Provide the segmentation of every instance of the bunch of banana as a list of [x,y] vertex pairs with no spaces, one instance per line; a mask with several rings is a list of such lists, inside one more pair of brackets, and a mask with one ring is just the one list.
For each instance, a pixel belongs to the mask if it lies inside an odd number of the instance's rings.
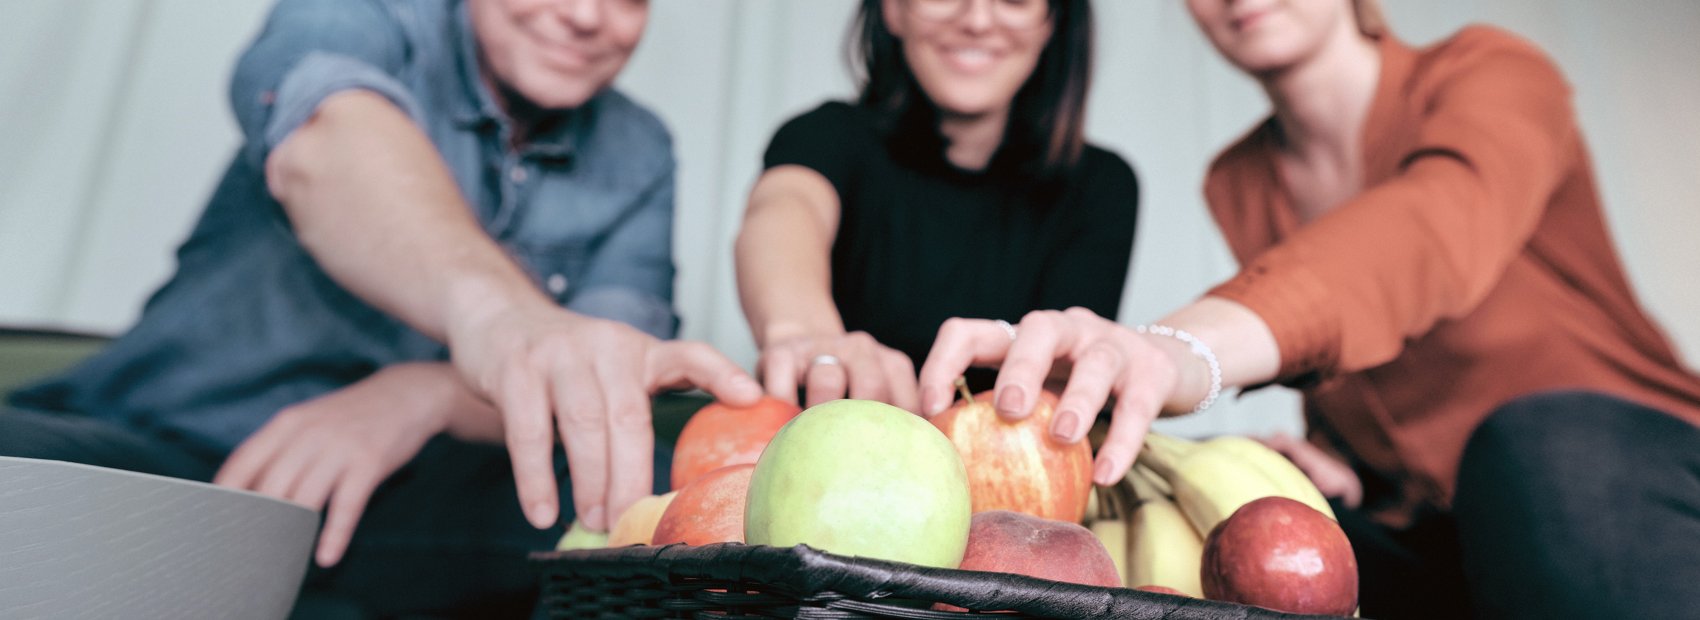
[[1201,567],[1203,540],[1173,500],[1161,489],[1162,481],[1144,467],[1136,467],[1123,479],[1123,484],[1130,487],[1137,499],[1137,506],[1128,516],[1128,538],[1126,585],[1132,587],[1151,585],[1167,586],[1193,597],[1202,598]]
[[[1223,436],[1199,442],[1150,432],[1136,464],[1118,485],[1098,489],[1087,507],[1087,525],[1112,556],[1126,586],[1162,585],[1201,598],[1200,572],[1204,537],[1220,522],[1249,501],[1272,495],[1295,499],[1334,519],[1333,511],[1308,477],[1285,457],[1249,437]],[[1092,435],[1096,447],[1103,439],[1100,427]]]
[[1220,522],[1246,503],[1267,496],[1282,496],[1302,502],[1330,517],[1335,518],[1324,497],[1301,471],[1283,456],[1253,440],[1242,437],[1224,436],[1201,442],[1193,442],[1153,432],[1148,434],[1138,460],[1139,465],[1147,467],[1169,483],[1175,501],[1199,534],[1207,534]]
[[1090,497],[1086,514],[1088,528],[1108,552],[1124,585],[1129,585],[1128,558],[1134,541],[1130,538],[1128,514],[1134,509],[1134,498],[1124,483],[1109,487],[1098,487]]

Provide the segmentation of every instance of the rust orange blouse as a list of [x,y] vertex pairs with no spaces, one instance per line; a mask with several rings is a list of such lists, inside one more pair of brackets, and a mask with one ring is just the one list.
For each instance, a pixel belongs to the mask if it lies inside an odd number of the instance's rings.
[[1574,116],[1568,85],[1554,64],[1532,45],[1504,31],[1473,26],[1432,47],[1416,50],[1387,35],[1380,42],[1382,68],[1374,101],[1362,132],[1365,191],[1326,214],[1302,226],[1277,172],[1274,156],[1279,138],[1275,123],[1266,121],[1218,157],[1205,182],[1210,210],[1244,268],[1210,293],[1246,305],[1268,322],[1283,357],[1278,381],[1303,389],[1313,441],[1341,450],[1389,487],[1377,517],[1397,527],[1426,510],[1447,510],[1465,440],[1490,411],[1514,397],[1549,390],[1582,388],[1613,394],[1700,423],[1700,380],[1683,368],[1663,334],[1645,315],[1631,291],[1607,232],[1591,165]]

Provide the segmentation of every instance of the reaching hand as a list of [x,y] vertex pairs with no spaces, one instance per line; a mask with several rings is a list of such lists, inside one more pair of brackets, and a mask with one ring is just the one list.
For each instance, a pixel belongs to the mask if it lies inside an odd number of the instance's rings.
[[943,325],[919,376],[923,413],[933,416],[949,405],[952,381],[970,367],[1000,367],[993,404],[1005,418],[1017,419],[1030,413],[1047,378],[1060,371],[1068,377],[1053,418],[1051,432],[1065,442],[1082,440],[1112,393],[1116,396],[1109,433],[1096,458],[1093,480],[1100,485],[1112,485],[1130,469],[1151,423],[1179,388],[1181,372],[1176,359],[1185,359],[1185,350],[1174,351],[1175,344],[1147,337],[1080,307],[1062,311],[1038,311],[1027,314],[1013,332],[993,320],[951,319]]
[[766,388],[770,395],[795,404],[798,384],[806,386],[806,406],[845,397],[883,402],[911,411],[918,411],[916,374],[912,363],[906,355],[881,344],[865,332],[858,331],[839,335],[795,337],[771,343],[764,349],[759,365]]
[[232,453],[213,480],[215,484],[258,492],[318,510],[329,507],[316,552],[316,562],[327,567],[336,564],[344,553],[368,501],[379,484],[416,456],[427,440],[446,429],[451,412],[434,395],[442,390],[421,389],[460,379],[444,364],[405,364],[384,368],[366,379],[342,389],[280,411]]
[[495,403],[501,412],[520,499],[529,521],[541,529],[554,523],[560,511],[552,457],[553,438],[558,436],[565,446],[572,482],[574,507],[580,520],[593,531],[606,531],[613,516],[652,492],[654,440],[649,396],[657,390],[695,386],[734,406],[750,406],[762,396],[760,386],[735,364],[704,343],[659,340],[621,323],[582,316],[545,304],[510,308],[473,324],[465,333],[449,335],[456,365],[477,389]]

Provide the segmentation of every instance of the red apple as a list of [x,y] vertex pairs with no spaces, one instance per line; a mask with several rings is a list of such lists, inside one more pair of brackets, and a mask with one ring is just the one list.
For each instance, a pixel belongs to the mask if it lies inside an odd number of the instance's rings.
[[[1083,519],[1092,488],[1092,453],[1086,441],[1066,445],[1052,438],[1050,427],[1057,396],[1043,391],[1031,414],[1019,421],[1009,422],[998,416],[993,406],[991,392],[985,392],[968,401],[961,401],[931,421],[954,443],[968,471],[973,512],[1010,510],[1048,519],[1078,523]],[[1079,421],[1089,425],[1091,419]]]
[[1201,573],[1202,588],[1207,598],[1258,606],[1291,613],[1348,616],[1358,607],[1358,569],[1350,543],[1335,521],[1303,503],[1283,497],[1265,497],[1245,504],[1212,530],[1205,542]]
[[1088,529],[1075,523],[1044,519],[1017,512],[1000,510],[973,514],[971,522],[967,549],[960,569],[1020,574],[1038,578],[1104,587],[1122,587],[1122,581],[1107,550]]
[[743,542],[746,497],[755,465],[743,464],[718,469],[679,490],[677,496],[662,515],[656,526],[652,540],[654,545],[681,543],[699,545],[723,542]]
[[694,414],[683,428],[676,444],[671,473],[672,489],[681,489],[708,472],[731,465],[755,463],[764,448],[781,427],[801,411],[797,406],[768,396],[751,407],[737,408],[719,403],[710,404]]

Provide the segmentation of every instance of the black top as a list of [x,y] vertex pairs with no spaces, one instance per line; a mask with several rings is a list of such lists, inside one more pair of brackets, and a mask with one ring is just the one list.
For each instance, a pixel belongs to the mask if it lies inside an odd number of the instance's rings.
[[[922,364],[943,321],[954,316],[1019,321],[1028,311],[1082,306],[1110,319],[1116,317],[1129,265],[1137,216],[1138,186],[1134,172],[1118,155],[1088,145],[1077,168],[1055,182],[1038,183],[1005,153],[999,153],[984,171],[964,171],[945,160],[945,142],[936,130],[884,132],[878,114],[859,106],[831,101],[786,123],[777,133],[765,154],[765,167],[799,164],[822,174],[837,189],[842,213],[831,257],[832,293],[847,330],[861,330]],[[991,387],[983,376],[975,378],[976,390]]]

